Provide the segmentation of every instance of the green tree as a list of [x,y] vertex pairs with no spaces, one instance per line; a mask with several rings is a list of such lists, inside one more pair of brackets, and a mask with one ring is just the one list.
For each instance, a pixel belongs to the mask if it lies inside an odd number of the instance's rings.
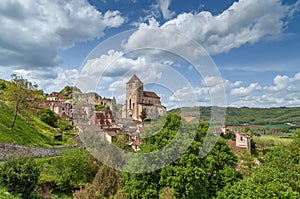
[[[223,139],[219,140],[211,152],[204,158],[199,158],[199,154],[204,138],[209,126],[205,123],[200,123],[198,128],[196,124],[187,123],[181,119],[179,115],[167,115],[164,121],[163,128],[151,127],[145,133],[144,143],[141,147],[140,153],[155,151],[165,146],[176,136],[183,136],[196,135],[186,152],[175,161],[169,165],[152,172],[142,173],[122,173],[122,180],[124,184],[123,189],[133,198],[157,198],[165,191],[164,188],[168,187],[173,190],[175,198],[210,198],[214,196],[216,192],[228,184],[231,184],[241,178],[241,175],[234,170],[237,164],[237,159],[232,152]],[[174,144],[173,152],[183,145],[179,142]],[[126,165],[135,168],[134,162]],[[186,138],[180,137],[184,144]],[[161,160],[152,159],[153,162]],[[151,165],[143,165],[148,168]],[[139,162],[140,166],[145,163]]]
[[85,150],[84,149],[80,149],[74,148],[76,149],[71,149],[63,151],[61,155],[55,159],[53,163],[54,167],[54,171],[56,175],[57,179],[57,184],[62,191],[65,191],[71,189],[75,186],[78,186],[87,182],[91,180],[89,179],[94,176],[94,171],[91,166],[91,157],[89,153]]
[[31,198],[34,190],[38,182],[39,174],[40,176],[40,171],[38,165],[35,163],[33,158],[26,156],[21,156],[19,157],[12,157],[7,160],[3,165],[1,168],[0,173],[1,178],[0,178],[2,186],[4,186],[8,191],[13,193],[16,194],[21,194],[23,199]]
[[68,121],[64,119],[58,119],[56,123],[56,126],[62,130],[63,131],[69,130],[72,129],[72,125],[71,125],[70,121]]
[[25,79],[21,76],[17,76],[16,74],[13,74],[10,86],[6,88],[4,93],[2,96],[4,99],[11,102],[13,106],[14,111],[14,115],[13,120],[11,124],[11,129],[15,127],[14,126],[18,115],[21,111],[35,110],[38,106],[38,100],[40,96],[41,92],[38,89],[38,85],[32,83]]
[[147,113],[145,108],[143,109],[142,110],[140,114],[140,118],[142,119],[143,122],[144,120],[145,119],[147,118]]
[[57,118],[55,114],[52,110],[48,109],[43,109],[39,112],[39,116],[40,120],[53,127],[55,127],[56,121],[57,123]]
[[3,82],[1,82],[0,85],[0,90],[7,88],[6,84]]
[[239,172],[245,176],[245,177],[249,177],[251,175],[251,171],[252,169],[255,165],[254,161],[254,157],[252,156],[251,155],[248,151],[244,150],[237,154],[238,158],[238,168]]
[[117,192],[120,188],[120,173],[117,171],[105,165],[102,165],[98,171],[92,183],[86,185],[85,189],[81,189],[80,191],[76,191],[72,196],[76,199],[85,199],[104,198],[108,198],[112,196],[117,193]]

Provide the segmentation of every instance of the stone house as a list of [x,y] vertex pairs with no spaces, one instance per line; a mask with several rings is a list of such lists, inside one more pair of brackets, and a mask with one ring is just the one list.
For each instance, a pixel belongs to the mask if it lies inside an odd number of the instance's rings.
[[251,136],[248,136],[247,134],[239,132],[236,132],[236,146],[242,148],[244,148],[250,152],[251,150]]

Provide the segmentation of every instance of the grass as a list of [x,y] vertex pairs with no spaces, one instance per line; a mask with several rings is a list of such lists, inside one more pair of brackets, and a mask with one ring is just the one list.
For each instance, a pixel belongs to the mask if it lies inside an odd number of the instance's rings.
[[72,134],[75,133],[74,131],[68,132],[64,138],[63,142],[55,141],[53,136],[60,133],[52,127],[43,122],[36,117],[31,115],[29,120],[25,120],[19,116],[18,117],[14,128],[10,130],[10,126],[13,118],[13,114],[11,110],[5,103],[0,101],[0,142],[8,143],[19,144],[30,146],[35,146],[39,147],[52,148],[58,145],[67,145],[72,144]]
[[284,133],[282,134],[274,134],[258,136],[254,136],[253,139],[260,149],[261,148],[267,148],[278,145],[286,146],[292,142],[294,134],[292,133]]

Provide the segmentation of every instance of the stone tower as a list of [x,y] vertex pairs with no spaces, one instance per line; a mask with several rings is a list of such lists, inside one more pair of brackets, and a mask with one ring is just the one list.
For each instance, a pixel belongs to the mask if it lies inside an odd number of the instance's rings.
[[140,111],[139,110],[139,104],[141,103],[143,96],[143,84],[141,80],[135,75],[133,75],[130,80],[126,83],[126,118],[131,118],[135,120],[139,120]]

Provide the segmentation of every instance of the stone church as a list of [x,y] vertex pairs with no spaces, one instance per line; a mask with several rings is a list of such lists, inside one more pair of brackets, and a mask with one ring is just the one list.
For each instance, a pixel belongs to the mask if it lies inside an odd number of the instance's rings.
[[166,114],[166,109],[167,108],[162,105],[161,104],[160,97],[154,92],[148,91],[144,91],[143,84],[143,82],[135,75],[133,75],[130,80],[126,83],[126,97],[125,104],[122,109],[122,118],[132,119],[135,120],[142,121],[141,117],[140,117],[142,110],[146,110],[146,118],[154,120],[158,119],[158,117]]

